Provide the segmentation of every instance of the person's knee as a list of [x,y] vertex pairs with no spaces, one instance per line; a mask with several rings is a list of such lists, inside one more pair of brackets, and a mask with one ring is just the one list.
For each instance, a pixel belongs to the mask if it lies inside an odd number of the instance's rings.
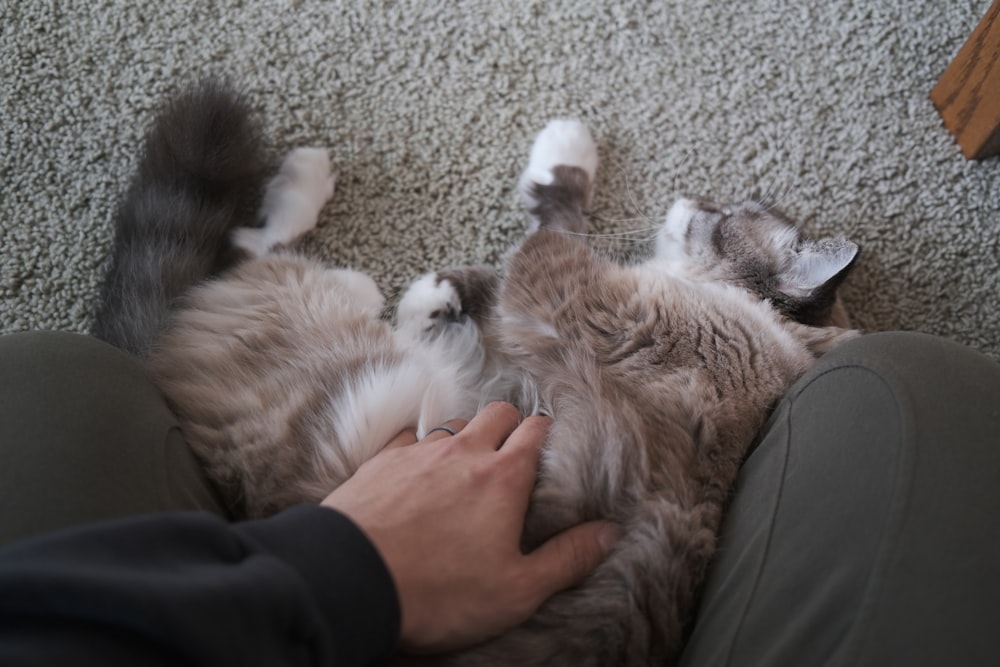
[[[132,431],[162,430],[176,427],[176,420],[159,392],[148,380],[140,362],[108,344],[88,336],[64,332],[33,332],[0,337],[0,373],[4,402],[19,421],[37,426],[56,420],[63,424],[50,423],[45,427],[51,430],[73,430],[77,439],[92,438],[97,445],[101,439]],[[114,447],[142,446],[123,436]]]
[[914,332],[882,332],[865,335],[850,341],[822,358],[816,367],[815,372],[822,372],[833,366],[852,365],[870,366],[879,370],[890,370],[899,380],[932,382],[943,376],[960,376],[964,374],[970,377],[1000,378],[1000,366],[977,351],[945,338]]
[[931,441],[942,440],[958,443],[969,440],[980,441],[992,438],[1000,424],[1000,411],[995,410],[1000,401],[1000,365],[976,351],[947,339],[913,332],[891,332],[866,335],[850,342],[828,354],[792,389],[792,394],[813,383],[817,377],[845,372],[851,369],[863,369],[878,376],[885,387],[894,397],[904,420],[911,420],[913,429]]
[[[701,613],[683,664],[716,664],[727,660],[747,664],[887,664],[887,656],[927,656],[939,663],[933,625],[963,639],[953,655],[975,655],[983,647],[973,642],[994,619],[982,610],[997,598],[984,575],[1000,555],[1000,541],[980,529],[997,512],[1000,454],[995,435],[1000,426],[1000,368],[984,356],[953,342],[919,334],[894,333],[863,336],[826,355],[793,386],[776,410],[757,448],[744,465],[736,495],[720,535],[720,550],[707,583]],[[933,588],[926,598],[953,612],[947,619],[921,614],[923,592]],[[962,559],[964,568],[944,567]]]

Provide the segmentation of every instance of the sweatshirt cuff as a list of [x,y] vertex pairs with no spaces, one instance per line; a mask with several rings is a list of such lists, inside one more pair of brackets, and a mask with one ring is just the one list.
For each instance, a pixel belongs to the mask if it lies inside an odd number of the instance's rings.
[[236,524],[238,530],[296,570],[302,577],[327,623],[338,655],[357,659],[350,664],[366,664],[387,658],[393,653],[399,636],[401,619],[398,595],[392,577],[381,556],[361,529],[343,514],[327,507],[302,505],[288,509],[270,518]]

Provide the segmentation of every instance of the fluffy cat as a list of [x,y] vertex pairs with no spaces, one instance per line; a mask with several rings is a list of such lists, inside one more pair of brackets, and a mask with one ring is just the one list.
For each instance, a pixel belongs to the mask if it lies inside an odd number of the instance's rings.
[[[409,288],[399,304],[395,327],[379,317],[384,301],[370,278],[353,270],[331,269],[284,246],[312,226],[333,185],[325,152],[314,149],[293,150],[266,191],[263,228],[240,228],[236,215],[192,216],[153,235],[144,222],[132,233],[148,236],[144,252],[156,256],[183,222],[190,235],[213,239],[209,251],[222,257],[226,235],[249,256],[217,277],[194,287],[180,300],[146,357],[150,373],[176,411],[187,439],[237,516],[264,516],[294,503],[318,501],[405,426],[422,432],[453,417],[469,418],[487,400],[512,400],[527,410],[542,409],[554,418],[527,518],[522,546],[527,550],[583,519],[606,518],[623,525],[624,536],[615,551],[584,584],[553,597],[524,625],[479,647],[430,661],[458,665],[641,665],[670,663],[677,658],[713,550],[722,513],[740,464],[772,405],[820,354],[856,333],[829,324],[843,321],[835,291],[853,264],[859,248],[846,240],[807,241],[783,215],[754,200],[723,206],[688,198],[674,204],[657,236],[655,256],[631,267],[613,263],[587,248],[584,210],[591,196],[597,164],[597,149],[584,125],[554,120],[537,136],[520,186],[535,229],[510,255],[500,280],[490,268],[464,267],[424,275]],[[189,95],[170,108],[156,127],[182,122],[199,129],[223,107],[232,114],[237,103],[219,104],[218,89]],[[226,136],[249,122],[243,110],[240,122],[217,127],[216,144],[242,146],[246,136]],[[206,131],[179,134],[175,154],[196,153]],[[156,141],[147,143],[147,161],[156,156]],[[221,209],[236,211],[236,200]]]

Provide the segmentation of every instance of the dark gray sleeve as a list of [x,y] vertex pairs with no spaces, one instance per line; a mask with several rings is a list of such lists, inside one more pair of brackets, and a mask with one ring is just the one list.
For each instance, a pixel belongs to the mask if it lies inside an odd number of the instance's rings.
[[896,333],[865,336],[831,353],[795,385],[776,410],[742,472],[734,501],[722,528],[719,554],[712,567],[697,620],[681,663],[686,666],[879,665],[997,665],[1000,656],[995,637],[1000,621],[1000,529],[1000,366],[956,343],[924,335]]
[[16,543],[0,551],[0,664],[5,665],[278,665],[367,665],[389,656],[394,649],[399,631],[399,609],[394,584],[380,557],[363,533],[347,518],[328,508],[296,507],[268,519],[232,525],[210,514],[197,512],[151,515],[86,526]]

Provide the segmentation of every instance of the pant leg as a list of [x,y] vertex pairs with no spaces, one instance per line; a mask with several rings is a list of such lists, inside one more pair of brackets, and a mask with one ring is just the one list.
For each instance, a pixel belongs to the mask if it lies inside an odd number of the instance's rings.
[[198,509],[224,514],[217,495],[182,437],[176,421],[158,391],[146,379],[139,363],[119,350],[92,338],[68,333],[46,332],[0,336],[0,544],[70,525],[147,512]]
[[1000,366],[961,345],[923,335],[895,333],[865,336],[831,353],[795,385],[780,404],[741,473],[735,498],[721,530],[720,551],[710,572],[698,618],[681,663],[686,666],[969,665],[997,664],[1000,651],[995,637],[1000,620]]

